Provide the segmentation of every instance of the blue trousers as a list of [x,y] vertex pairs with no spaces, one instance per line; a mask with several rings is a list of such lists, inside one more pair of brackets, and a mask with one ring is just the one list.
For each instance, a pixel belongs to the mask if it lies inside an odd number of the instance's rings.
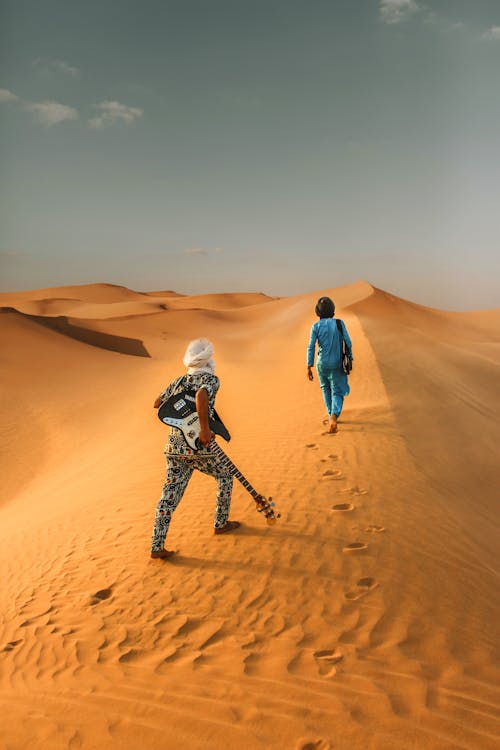
[[348,395],[350,391],[347,374],[340,368],[332,368],[326,367],[318,362],[316,369],[326,408],[329,416],[333,414],[338,418],[342,410],[344,397]]

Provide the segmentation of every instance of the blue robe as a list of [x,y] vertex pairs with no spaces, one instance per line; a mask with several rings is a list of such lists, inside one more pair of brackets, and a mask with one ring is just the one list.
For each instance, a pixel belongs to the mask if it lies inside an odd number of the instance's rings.
[[[335,318],[323,318],[314,323],[311,329],[310,339],[307,351],[307,366],[314,366],[316,342],[318,346],[318,355],[316,368],[325,403],[329,416],[334,414],[338,417],[342,410],[344,397],[348,395],[350,391],[347,374],[342,370],[341,353],[341,340]],[[352,344],[344,322],[341,323],[344,338],[352,353]]]

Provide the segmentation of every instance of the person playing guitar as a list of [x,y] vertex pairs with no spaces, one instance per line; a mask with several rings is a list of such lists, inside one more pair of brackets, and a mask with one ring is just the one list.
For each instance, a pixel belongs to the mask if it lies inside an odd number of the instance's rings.
[[240,526],[239,521],[228,521],[230,508],[233,480],[233,475],[217,454],[209,448],[214,436],[208,422],[214,415],[214,402],[220,383],[215,373],[215,364],[213,358],[213,345],[205,337],[189,342],[183,361],[187,369],[187,373],[173,381],[155,400],[153,408],[158,408],[173,395],[189,389],[195,393],[196,408],[201,428],[198,437],[198,449],[194,450],[187,444],[181,432],[174,427],[170,427],[168,442],[165,449],[166,461],[166,479],[161,497],[157,505],[151,545],[151,557],[166,559],[175,553],[164,548],[172,514],[182,498],[192,473],[196,469],[215,478],[218,486],[214,524],[214,534],[220,534],[232,531]]

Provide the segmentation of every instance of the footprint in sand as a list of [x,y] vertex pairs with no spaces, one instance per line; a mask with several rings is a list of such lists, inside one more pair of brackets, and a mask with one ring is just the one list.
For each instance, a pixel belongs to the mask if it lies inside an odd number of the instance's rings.
[[318,665],[320,673],[324,676],[334,676],[337,672],[335,665],[339,663],[343,658],[343,653],[338,650],[320,650],[313,653]]
[[323,479],[328,480],[337,480],[342,478],[343,476],[341,471],[339,470],[328,470],[323,473]]
[[346,554],[361,552],[367,549],[368,545],[362,542],[353,542],[343,547],[343,553]]
[[359,599],[364,596],[370,591],[374,589],[379,585],[377,581],[372,577],[363,577],[358,580],[356,584],[356,588],[352,590],[345,593],[344,596],[347,600],[354,601]]
[[320,459],[320,462],[323,463],[330,463],[330,462],[338,460],[338,455],[334,454],[330,454],[325,458]]
[[359,496],[364,495],[368,493],[368,489],[361,488],[354,486],[355,487],[347,488],[340,491],[343,493],[348,493],[354,496]]
[[306,444],[306,446],[305,447],[309,449],[316,450],[318,449],[318,445],[314,443],[309,443],[311,444]]
[[378,586],[377,580],[372,577],[363,577],[358,580],[356,585],[360,588],[370,590]]
[[385,531],[385,527],[384,527],[380,525],[373,524],[369,524],[365,529],[366,532],[375,533],[381,533]]
[[335,512],[348,512],[353,511],[355,506],[353,504],[349,503],[339,503],[341,504],[337,504],[333,505],[331,509]]
[[325,740],[321,738],[314,740],[312,739],[300,738],[295,746],[295,750],[331,750],[332,747],[329,741]]
[[21,640],[17,640],[6,643],[8,644],[1,650],[4,652],[8,652],[13,650],[16,646],[22,642],[22,638]]
[[109,588],[101,589],[91,596],[90,604],[93,605],[97,604],[101,601],[108,599],[112,594],[112,587]]

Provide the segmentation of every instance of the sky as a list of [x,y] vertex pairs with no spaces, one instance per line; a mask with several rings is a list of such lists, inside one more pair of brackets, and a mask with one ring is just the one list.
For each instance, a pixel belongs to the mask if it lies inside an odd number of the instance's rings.
[[405,298],[436,307],[459,310],[500,307],[500,4],[499,0],[129,0],[0,0],[0,292],[99,282],[122,284],[137,290],[174,290],[184,293],[250,291],[286,296],[334,287],[362,279]]

